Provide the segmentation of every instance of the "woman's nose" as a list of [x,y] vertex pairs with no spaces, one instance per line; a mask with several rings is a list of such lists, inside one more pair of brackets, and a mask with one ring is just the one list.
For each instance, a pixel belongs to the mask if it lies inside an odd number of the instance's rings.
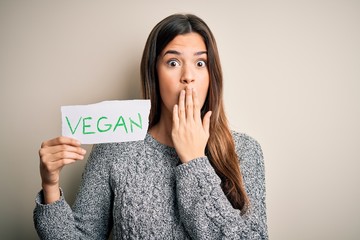
[[195,78],[194,69],[191,68],[191,66],[184,66],[182,70],[181,83],[185,84],[189,84],[195,81]]

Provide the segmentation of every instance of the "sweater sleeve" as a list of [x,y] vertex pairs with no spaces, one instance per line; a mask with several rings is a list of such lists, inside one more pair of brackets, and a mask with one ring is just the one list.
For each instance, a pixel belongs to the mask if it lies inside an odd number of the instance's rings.
[[75,202],[73,208],[70,207],[61,193],[61,199],[51,204],[43,204],[43,197],[41,191],[36,198],[36,204],[33,215],[35,227],[40,238],[43,239],[107,239],[111,231],[112,221],[111,213],[112,209],[112,194],[109,177],[110,167],[105,157],[106,149],[106,145],[95,145],[88,159],[82,178],[81,185]]
[[234,209],[226,197],[220,186],[221,181],[209,161],[207,157],[195,159],[187,164],[179,165],[176,170],[177,184],[177,195],[180,214],[182,222],[193,239],[268,239],[266,220],[265,193],[265,182],[263,158],[262,152],[259,144],[254,139],[246,138],[241,147],[237,147],[238,154],[242,158],[241,167],[246,188],[250,201],[250,207],[247,213],[241,215],[239,209]]

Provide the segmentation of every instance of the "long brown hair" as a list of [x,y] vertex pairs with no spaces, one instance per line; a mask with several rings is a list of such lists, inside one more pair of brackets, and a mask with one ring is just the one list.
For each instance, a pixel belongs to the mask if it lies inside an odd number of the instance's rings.
[[220,61],[216,43],[214,36],[205,22],[197,16],[189,14],[175,14],[166,18],[157,24],[151,32],[147,40],[143,53],[141,64],[141,79],[143,98],[151,100],[151,109],[149,119],[149,129],[157,124],[160,118],[161,112],[161,103],[158,78],[157,74],[156,65],[157,58],[166,45],[178,35],[195,32],[201,35],[206,45],[208,56],[208,67],[210,82],[207,97],[201,111],[202,116],[211,109],[212,113],[210,127],[210,136],[206,148],[206,153],[217,174],[221,179],[221,186],[228,199],[234,208],[240,209],[243,214],[248,207],[249,201],[244,186],[238,158],[236,153],[233,139],[228,124],[223,105],[223,79]]

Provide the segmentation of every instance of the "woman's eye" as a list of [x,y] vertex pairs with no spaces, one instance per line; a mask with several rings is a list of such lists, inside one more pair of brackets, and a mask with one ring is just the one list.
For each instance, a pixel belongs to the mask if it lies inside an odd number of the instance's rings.
[[171,60],[167,62],[168,66],[172,67],[176,67],[180,65],[179,64],[176,60]]
[[206,61],[202,60],[200,60],[196,62],[197,67],[206,67],[207,63],[206,65]]

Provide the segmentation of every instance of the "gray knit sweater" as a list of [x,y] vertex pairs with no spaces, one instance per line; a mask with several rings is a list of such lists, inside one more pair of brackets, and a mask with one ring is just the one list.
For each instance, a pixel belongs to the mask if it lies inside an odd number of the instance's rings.
[[233,209],[220,187],[220,180],[206,157],[195,159],[187,164],[179,164],[179,159],[174,148],[163,145],[155,140],[151,135],[147,134],[145,140],[141,141],[122,143],[101,144],[95,145],[90,155],[85,168],[78,196],[72,209],[65,200],[63,193],[60,200],[48,205],[43,204],[43,196],[41,191],[36,198],[36,206],[34,210],[34,221],[35,227],[41,239],[107,239],[112,229],[113,239],[268,239],[266,219],[264,165],[262,151],[259,144],[253,139],[246,135],[232,132],[240,162],[246,188],[251,204],[250,210],[245,215],[241,215],[239,210]]

